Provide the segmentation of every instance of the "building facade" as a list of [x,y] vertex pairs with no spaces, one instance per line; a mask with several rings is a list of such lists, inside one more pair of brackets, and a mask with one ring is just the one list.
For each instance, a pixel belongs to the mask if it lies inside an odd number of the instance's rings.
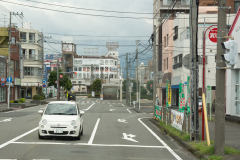
[[43,34],[39,31],[27,28],[19,28],[21,43],[21,59],[23,63],[22,64],[22,70],[21,75],[20,73],[22,79],[21,84],[21,95],[22,97],[31,98],[36,94],[40,94],[42,90],[41,85],[42,87],[43,73],[43,63],[44,59],[43,42]]

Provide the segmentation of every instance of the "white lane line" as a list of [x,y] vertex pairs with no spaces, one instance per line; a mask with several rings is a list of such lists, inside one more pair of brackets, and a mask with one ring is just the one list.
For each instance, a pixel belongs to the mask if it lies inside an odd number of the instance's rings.
[[14,144],[51,144],[64,145],[71,145],[71,143],[58,143],[44,142],[11,142]]
[[15,138],[14,138],[11,140],[5,143],[0,145],[0,149],[8,145],[13,142],[14,142],[23,137],[37,130],[39,127],[37,127],[33,129]]
[[133,147],[138,148],[167,148],[164,146],[153,146],[137,145],[130,145],[114,144],[96,144],[80,143],[52,143],[48,142],[50,143],[46,142],[11,142],[14,144],[44,144],[49,145],[47,144],[52,145],[78,145],[82,146],[80,145],[85,146],[95,146],[110,147],[131,147],[135,148]]
[[84,143],[86,144],[82,143],[76,143],[72,145],[80,145],[95,146],[110,147],[129,147],[144,148],[167,148],[164,146],[151,146],[137,145],[129,145],[115,144],[89,144],[91,145]]
[[93,131],[89,141],[88,144],[92,144],[92,143],[94,139],[94,137],[96,133],[97,129],[100,119],[99,117],[96,123]]
[[95,103],[91,105],[89,105],[91,106],[86,109],[82,109],[86,111],[90,109]]
[[123,104],[121,105],[124,107],[125,107]]
[[129,113],[133,113],[128,109],[127,109]]
[[5,119],[1,121],[0,122],[8,122],[12,120],[12,118],[8,118],[10,119]]
[[[143,118],[138,118],[138,120],[143,126],[149,130],[156,139],[166,147],[166,149],[168,149],[171,154],[178,160],[182,160],[168,145],[159,137],[146,125],[140,120]],[[150,117],[145,117],[148,118]]]

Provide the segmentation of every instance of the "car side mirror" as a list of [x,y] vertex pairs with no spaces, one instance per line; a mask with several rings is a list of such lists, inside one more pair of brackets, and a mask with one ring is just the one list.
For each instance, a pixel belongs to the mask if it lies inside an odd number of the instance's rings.
[[81,110],[79,110],[80,116],[85,114],[85,112]]
[[43,110],[39,110],[38,112],[39,114],[43,114]]

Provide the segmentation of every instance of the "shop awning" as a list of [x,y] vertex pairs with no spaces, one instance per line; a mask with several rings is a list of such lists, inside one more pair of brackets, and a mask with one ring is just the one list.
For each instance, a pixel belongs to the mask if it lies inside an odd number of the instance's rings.
[[179,87],[179,85],[172,85],[171,88],[174,89],[178,89]]

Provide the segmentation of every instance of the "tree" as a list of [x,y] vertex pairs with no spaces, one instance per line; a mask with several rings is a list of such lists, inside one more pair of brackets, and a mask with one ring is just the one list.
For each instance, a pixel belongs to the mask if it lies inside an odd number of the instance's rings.
[[95,93],[99,93],[101,90],[101,79],[98,79],[94,80],[95,81],[91,84],[90,88],[91,90],[97,92]]
[[[133,83],[133,87],[132,92],[135,93],[137,92],[137,85],[136,80],[131,80],[130,83]],[[126,92],[126,80],[123,81],[122,91]],[[138,83],[139,83],[139,82],[138,81]]]
[[[153,94],[153,80],[149,80],[148,82],[147,80],[147,88],[149,92]],[[151,86],[152,84],[152,88]]]
[[[71,81],[67,75],[62,73],[61,74],[62,70],[60,68],[59,71],[59,76],[62,75],[63,75],[63,78],[59,78],[60,83],[60,87],[61,86],[65,89],[63,90],[67,90],[70,91],[72,87],[72,85]],[[57,88],[57,84],[54,82],[57,81],[57,73],[56,71],[52,71],[51,73],[50,71],[50,74],[48,78],[48,86],[55,86],[53,87]]]
[[147,90],[146,89],[142,87],[141,90],[141,95],[147,95]]

